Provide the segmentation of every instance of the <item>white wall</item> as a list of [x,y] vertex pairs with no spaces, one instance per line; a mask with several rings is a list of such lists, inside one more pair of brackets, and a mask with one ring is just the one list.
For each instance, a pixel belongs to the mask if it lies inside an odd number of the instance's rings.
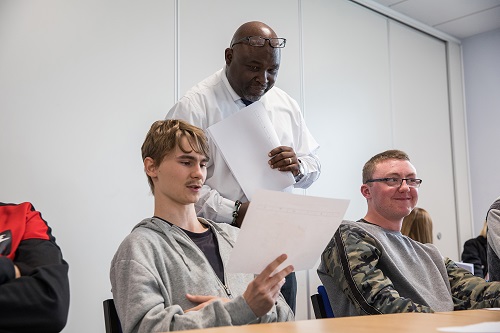
[[500,196],[500,156],[498,148],[500,141],[500,131],[497,126],[500,122],[500,29],[481,34],[465,39],[462,44],[463,50],[463,55],[467,112],[468,139],[470,163],[471,187],[473,209],[474,237],[478,235],[482,227],[487,211],[494,200]]
[[174,101],[173,3],[161,0],[142,2],[126,0],[114,1],[87,0],[83,1],[52,0],[48,1],[25,1],[8,0],[0,2],[0,173],[0,197],[2,201],[12,202],[31,201],[49,223],[69,265],[71,296],[69,320],[65,332],[104,332],[102,300],[110,298],[109,263],[120,242],[140,220],[152,213],[152,199],[142,168],[140,147],[152,122],[163,117]]
[[[223,66],[223,52],[238,25],[251,19],[267,22],[281,35],[288,38],[277,85],[289,92],[304,108],[306,121],[323,133],[336,128],[339,140],[322,139],[321,154],[326,158],[332,155],[347,178],[338,179],[328,169],[314,186],[314,193],[330,196],[333,192],[354,200],[348,218],[357,218],[364,207],[359,195],[360,168],[366,159],[392,144],[392,134],[371,132],[378,140],[359,140],[352,150],[340,148],[353,135],[359,135],[357,123],[365,121],[379,122],[392,121],[386,96],[388,87],[379,84],[390,80],[382,74],[384,68],[371,68],[363,59],[377,56],[382,64],[389,51],[378,43],[387,43],[387,36],[373,31],[374,40],[365,34],[373,25],[383,30],[387,23],[385,18],[342,0],[275,1],[259,0],[252,2],[252,8],[266,8],[258,11],[250,9],[247,2],[227,0],[209,2],[197,0],[150,0],[141,2],[130,0],[96,0],[74,1],[58,0],[32,1],[2,0],[0,4],[0,154],[0,200],[11,202],[32,201],[52,227],[70,267],[71,298],[70,317],[64,332],[104,332],[102,300],[111,297],[108,274],[110,261],[119,243],[137,222],[152,214],[152,200],[142,168],[140,146],[151,123],[163,117],[174,102],[187,88]],[[298,320],[309,316],[306,272],[300,272]],[[339,121],[321,124],[316,115],[331,112],[326,103],[330,96],[336,104],[334,116]],[[333,32],[324,26],[333,16],[342,28]],[[317,52],[318,45],[330,47],[323,60]],[[355,95],[361,84],[367,94]],[[359,110],[359,114],[343,112],[344,108]],[[369,45],[359,44],[361,38],[370,41]],[[465,211],[463,219],[465,225],[470,222]],[[366,70],[374,72],[366,82]],[[452,133],[460,139],[464,137],[463,132]],[[364,52],[352,52],[355,45]],[[462,86],[460,77],[452,83]],[[461,183],[468,183],[467,177],[461,176]]]

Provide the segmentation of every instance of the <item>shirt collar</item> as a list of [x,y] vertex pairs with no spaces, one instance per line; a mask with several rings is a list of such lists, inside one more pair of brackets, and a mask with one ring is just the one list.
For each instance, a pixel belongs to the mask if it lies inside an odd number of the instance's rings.
[[236,102],[239,100],[241,100],[241,98],[234,90],[231,86],[227,78],[227,73],[226,75],[227,69],[227,65],[225,65],[223,71],[222,76],[222,80],[227,89],[232,97],[234,102]]

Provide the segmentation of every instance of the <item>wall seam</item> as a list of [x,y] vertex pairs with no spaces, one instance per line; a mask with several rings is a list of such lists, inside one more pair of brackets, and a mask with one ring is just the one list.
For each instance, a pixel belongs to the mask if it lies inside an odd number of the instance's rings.
[[180,13],[179,6],[179,0],[175,0],[174,3],[174,61],[174,95],[175,101],[178,101],[180,97],[179,95],[180,77],[179,69],[180,67],[179,33],[179,17]]

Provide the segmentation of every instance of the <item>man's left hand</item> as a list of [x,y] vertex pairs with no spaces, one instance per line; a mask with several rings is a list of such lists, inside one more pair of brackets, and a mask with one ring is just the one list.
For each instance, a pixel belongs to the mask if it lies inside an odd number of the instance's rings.
[[277,169],[280,171],[290,171],[295,177],[299,172],[299,161],[293,148],[286,146],[280,146],[275,148],[268,154],[271,158],[268,162],[272,169]]
[[223,298],[215,296],[210,296],[194,295],[186,294],[186,298],[192,302],[195,303],[201,303],[195,307],[188,309],[184,311],[186,313],[190,311],[195,311],[199,310],[203,308],[214,301],[220,299],[223,303],[231,301],[227,298]]

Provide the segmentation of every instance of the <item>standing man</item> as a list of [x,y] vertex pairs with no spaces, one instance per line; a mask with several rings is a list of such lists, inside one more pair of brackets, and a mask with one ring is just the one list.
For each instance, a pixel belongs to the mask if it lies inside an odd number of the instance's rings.
[[[205,130],[210,126],[230,116],[255,101],[261,101],[266,109],[280,141],[281,145],[269,152],[269,165],[264,167],[270,167],[280,172],[291,172],[295,178],[294,187],[306,189],[320,176],[320,163],[316,153],[319,146],[308,130],[296,101],[283,91],[274,86],[280,66],[281,49],[285,47],[286,39],[277,37],[276,33],[266,24],[254,21],[245,23],[237,29],[230,43],[230,47],[225,50],[225,67],[190,89],[168,113],[166,118],[175,119],[182,119]],[[208,170],[207,179],[196,207],[197,215],[219,222],[232,223],[240,227],[249,203],[243,191],[214,142],[210,141],[210,160],[207,165]],[[295,311],[297,282],[294,273],[291,273],[281,291],[291,308]],[[241,151],[241,158],[245,158],[245,153]]]
[[403,218],[409,214],[418,202],[418,189],[422,182],[406,153],[398,150],[389,150],[373,156],[364,166],[361,193],[367,200],[368,210],[364,218],[357,221],[343,221],[323,253],[318,271],[319,276],[327,291],[335,317],[374,314],[382,314],[404,312],[434,312],[484,308],[500,306],[500,283],[486,281],[457,266],[451,259],[445,258],[433,244],[423,244],[401,234]]
[[197,217],[194,205],[199,199],[200,191],[206,176],[208,146],[203,130],[179,120],[165,120],[153,123],[141,148],[145,172],[154,197],[154,216],[145,219],[136,226],[120,245],[111,263],[110,276],[114,301],[124,333],[162,332],[225,326],[232,326],[293,320],[293,313],[279,292],[285,278],[294,268],[290,265],[276,272],[278,266],[286,260],[286,255],[281,255],[267,266],[259,275],[225,272],[239,229],[230,225],[217,223]]

